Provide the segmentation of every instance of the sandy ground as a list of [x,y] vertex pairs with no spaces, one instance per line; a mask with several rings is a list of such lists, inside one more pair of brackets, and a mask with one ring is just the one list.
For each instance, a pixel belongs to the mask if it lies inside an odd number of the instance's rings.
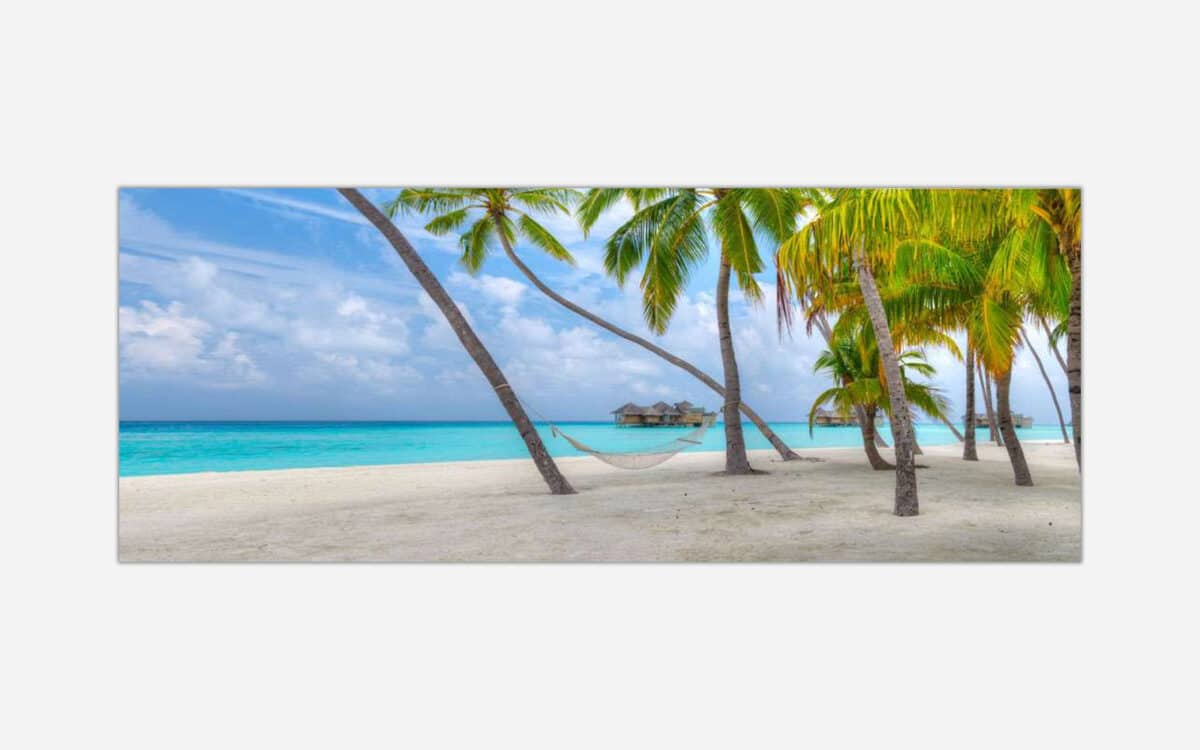
[[1081,554],[1081,487],[1070,447],[1059,444],[1025,444],[1036,487],[1016,488],[1004,449],[980,445],[980,463],[962,462],[958,446],[930,447],[919,460],[920,517],[899,518],[891,514],[894,472],[872,472],[859,448],[804,451],[826,462],[782,462],[766,451],[752,453],[752,462],[769,474],[744,477],[719,477],[723,453],[683,454],[656,469],[621,471],[590,458],[561,459],[560,465],[580,494],[565,497],[549,495],[529,461],[497,461],[136,477],[120,479],[119,545],[121,561],[1079,561]]

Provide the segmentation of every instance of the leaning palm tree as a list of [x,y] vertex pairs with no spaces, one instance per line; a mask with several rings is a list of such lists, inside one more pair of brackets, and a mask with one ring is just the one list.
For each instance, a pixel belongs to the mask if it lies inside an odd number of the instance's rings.
[[912,516],[920,513],[914,455],[914,436],[909,405],[905,397],[898,356],[876,279],[876,268],[885,268],[893,261],[898,242],[920,236],[928,223],[937,218],[938,210],[933,192],[928,190],[839,188],[826,191],[817,214],[779,247],[777,258],[797,293],[803,294],[809,279],[824,276],[823,269],[848,268],[852,270],[879,347],[891,409],[893,438],[896,458],[896,484],[893,511],[898,516]]
[[638,267],[643,267],[641,282],[644,318],[653,332],[664,333],[692,272],[709,253],[708,232],[713,234],[720,251],[716,289],[716,316],[724,380],[723,418],[726,441],[726,473],[733,474],[754,473],[747,456],[741,422],[741,386],[729,315],[730,282],[735,279],[745,299],[757,303],[763,295],[755,276],[765,268],[757,246],[762,239],[774,245],[791,234],[803,202],[799,191],[773,188],[597,188],[588,193],[577,214],[586,232],[606,208],[625,198],[634,206],[635,215],[615,230],[606,243],[605,268],[622,285]]
[[561,473],[549,453],[511,386],[495,361],[473,330],[463,314],[419,255],[395,225],[372,203],[354,188],[338,188],[338,192],[348,200],[389,242],[422,288],[435,303],[491,386],[519,432],[536,466],[553,494],[574,494],[575,490]]
[[[470,274],[478,273],[497,241],[508,259],[537,289],[555,302],[601,328],[641,347],[697,378],[724,399],[726,392],[718,381],[691,363],[644,338],[615,325],[557,293],[532,271],[516,252],[517,241],[522,239],[557,260],[574,265],[574,259],[570,252],[534,215],[569,215],[571,206],[579,197],[576,191],[567,189],[523,188],[409,188],[402,190],[386,207],[391,217],[402,211],[434,215],[425,228],[434,235],[443,235],[465,229],[460,236],[461,262]],[[743,402],[739,407],[786,461],[799,458],[751,407]]]

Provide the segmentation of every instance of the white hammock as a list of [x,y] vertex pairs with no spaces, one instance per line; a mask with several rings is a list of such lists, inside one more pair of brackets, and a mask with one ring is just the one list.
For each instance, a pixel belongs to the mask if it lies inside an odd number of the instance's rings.
[[588,454],[614,467],[633,470],[650,468],[668,460],[678,453],[701,443],[704,434],[715,422],[716,416],[705,416],[700,427],[674,440],[648,449],[624,452],[607,452],[594,449],[571,437],[554,425],[550,425],[552,434],[565,440],[578,450]]

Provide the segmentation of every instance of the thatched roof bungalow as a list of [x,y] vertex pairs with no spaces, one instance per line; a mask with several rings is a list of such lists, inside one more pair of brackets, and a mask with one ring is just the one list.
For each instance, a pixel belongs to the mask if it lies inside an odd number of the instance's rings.
[[[823,408],[817,410],[814,416],[813,422],[814,426],[854,426],[858,425],[858,420],[857,415],[853,413],[846,417]],[[874,420],[876,427],[883,425],[884,418],[881,413],[877,413]]]
[[642,406],[629,402],[611,412],[614,416],[614,423],[621,426],[699,426],[705,419],[716,414],[708,412],[702,407],[697,407],[686,401],[669,404],[663,401],[647,406]]
[[[1011,414],[1014,428],[1033,428],[1033,417],[1015,412]],[[977,427],[986,427],[988,422],[986,413],[976,413],[975,420]]]
[[813,420],[814,426],[841,426],[856,425],[857,421],[853,415],[844,417],[832,411],[823,408],[816,410]]

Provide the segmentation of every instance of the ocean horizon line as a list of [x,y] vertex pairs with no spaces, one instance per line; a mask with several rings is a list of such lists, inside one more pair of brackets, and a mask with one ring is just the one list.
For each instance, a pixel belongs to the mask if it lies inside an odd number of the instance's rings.
[[[121,476],[227,471],[528,458],[528,449],[511,421],[344,420],[123,420],[119,426],[119,472]],[[593,448],[613,452],[652,450],[693,429],[689,426],[622,427],[610,421],[564,421],[534,423],[550,455],[559,457],[583,455],[559,436],[563,431]],[[861,446],[861,431],[856,425],[819,426],[801,422],[771,422],[774,432],[792,448]],[[919,442],[928,446],[955,442],[955,437],[947,427],[934,423],[916,423]],[[721,451],[726,447],[723,425],[717,422],[690,451]],[[744,424],[746,447],[751,450],[773,447],[758,430]],[[1059,429],[1056,424],[1023,430],[1023,439],[1052,439]],[[884,429],[883,435],[890,440],[890,429]]]

